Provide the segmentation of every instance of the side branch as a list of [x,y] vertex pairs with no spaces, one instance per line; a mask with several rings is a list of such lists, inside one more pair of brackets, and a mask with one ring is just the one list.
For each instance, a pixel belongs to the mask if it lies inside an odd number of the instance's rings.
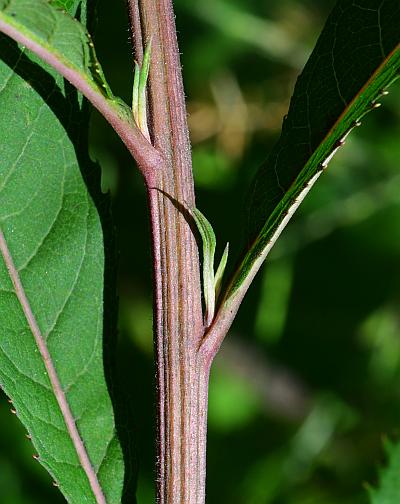
[[259,238],[257,238],[248,252],[237,270],[234,274],[227,288],[219,309],[209,330],[205,335],[203,340],[200,345],[199,352],[205,361],[211,363],[218,351],[234,320],[240,306],[246,293],[266,258],[281,234],[304,199],[323,172],[322,168],[311,178],[289,208],[285,216],[275,230],[270,239],[262,251],[252,262],[250,270],[244,275],[243,273],[248,257],[253,255],[258,243]]
[[92,103],[92,104],[106,119],[111,125],[120,137],[136,161],[142,174],[147,178],[151,178],[152,172],[160,169],[164,162],[163,158],[160,154],[147,140],[142,134],[132,119],[128,118],[125,108],[121,106],[118,102],[107,98],[97,90],[95,86],[81,73],[76,69],[64,62],[62,58],[48,49],[44,46],[5,22],[4,20],[0,19],[0,31],[4,33],[17,42],[23,45],[34,53],[41,59],[52,67],[67,80]]

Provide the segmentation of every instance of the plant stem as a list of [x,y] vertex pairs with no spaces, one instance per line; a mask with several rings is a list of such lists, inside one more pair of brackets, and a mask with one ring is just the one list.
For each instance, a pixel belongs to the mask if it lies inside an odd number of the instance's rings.
[[147,187],[152,231],[154,279],[154,326],[157,378],[157,422],[158,428],[157,451],[157,501],[161,504],[200,504],[204,502],[205,482],[205,462],[207,395],[209,366],[207,361],[199,359],[197,349],[204,331],[202,319],[201,300],[197,248],[190,228],[184,214],[177,207],[177,200],[171,196],[172,190],[179,192],[185,189],[178,184],[171,184],[171,174],[160,172],[155,185]]
[[196,347],[193,343],[193,336],[202,330],[201,318],[196,325],[194,309],[197,303],[197,296],[188,292],[189,281],[185,287],[178,279],[189,265],[182,263],[183,257],[172,243],[180,226],[173,214],[172,203],[156,190],[150,188],[149,195],[153,241],[155,306],[155,341],[158,397],[157,412],[158,437],[157,444],[157,501],[161,504],[200,504],[204,502],[205,488],[205,458],[208,378],[208,369],[197,357]]
[[149,109],[151,120],[150,128],[154,146],[164,158],[163,166],[145,177],[149,203],[152,239],[154,275],[154,330],[157,377],[157,501],[161,504],[204,504],[205,493],[207,404],[209,368],[210,362],[197,352],[204,333],[201,297],[201,286],[198,249],[186,209],[195,206],[190,147],[183,86],[172,4],[171,0],[140,0],[137,8],[135,1],[130,0],[132,31],[141,27],[141,34],[135,37],[135,46],[141,38],[144,45],[152,38],[152,52],[149,85]]

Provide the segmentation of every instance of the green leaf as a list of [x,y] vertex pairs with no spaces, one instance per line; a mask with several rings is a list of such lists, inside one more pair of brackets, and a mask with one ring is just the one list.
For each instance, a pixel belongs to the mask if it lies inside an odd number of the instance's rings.
[[151,49],[152,41],[150,39],[143,56],[143,61],[141,66],[135,61],[134,79],[132,97],[132,111],[135,122],[146,138],[150,141],[150,136],[148,128],[147,113],[147,83],[149,74],[151,57]]
[[66,10],[67,11],[71,13],[76,12],[77,8],[81,2],[79,1],[81,0],[50,0],[50,4],[60,9]]
[[[0,0],[0,29],[14,38],[15,33],[19,34],[36,45],[38,51],[42,50],[48,52],[55,60],[77,74],[97,93],[103,95],[121,108],[121,113],[129,113],[129,108],[120,100],[114,97],[104,75],[96,56],[93,43],[89,34],[84,26],[71,16],[68,12],[58,9],[46,0]],[[78,2],[57,1],[54,5],[75,8]]]
[[386,467],[381,469],[378,488],[368,487],[369,495],[371,504],[395,504],[400,502],[400,480],[399,476],[400,472],[400,443],[395,444],[388,440],[385,440],[385,450],[388,460]]
[[[122,100],[112,94],[96,56],[93,43],[89,34],[81,24],[67,13],[58,9],[46,0],[0,0],[0,31],[28,49],[60,74],[91,102],[112,126],[137,162],[139,170],[145,175],[155,166],[159,166],[163,161],[161,155],[144,136],[135,123],[131,108]],[[81,11],[81,17],[85,22],[87,15],[87,10],[85,6]],[[62,0],[57,5],[66,3]]]
[[206,310],[205,317],[205,322],[206,326],[209,326],[213,320],[215,308],[215,291],[214,268],[214,259],[216,247],[216,239],[215,234],[211,225],[204,215],[196,208],[192,209],[192,214],[202,239],[203,249],[203,293]]
[[205,325],[209,327],[214,318],[215,308],[227,262],[229,250],[229,244],[226,245],[216,273],[214,275],[214,262],[216,247],[216,239],[214,231],[210,223],[204,215],[195,207],[191,212],[202,239],[203,249],[203,293],[205,305]]
[[214,284],[216,300],[218,298],[220,292],[223,276],[226,268],[228,258],[229,250],[229,243],[227,243],[220,261],[219,265],[215,274]]
[[280,138],[266,162],[257,173],[250,192],[249,213],[249,227],[252,244],[232,282],[226,297],[230,297],[242,286],[246,288],[290,218],[351,130],[360,124],[360,119],[369,111],[379,106],[378,100],[386,93],[386,88],[398,78],[400,65],[400,3],[396,0],[360,0],[356,2],[340,0],[332,12],[308,62],[296,85],[288,113],[284,120]]
[[[0,249],[0,384],[13,403],[12,407],[28,431],[40,463],[48,470],[69,502],[75,504],[103,502],[94,493],[66,425],[66,414],[61,412],[60,399],[56,400],[54,378],[50,379],[49,370],[53,365],[65,396],[65,403],[72,413],[84,449],[108,503],[120,504],[123,485],[124,469],[121,449],[117,439],[113,411],[104,375],[103,354],[103,281],[105,264],[101,221],[80,170],[88,181],[94,179],[94,169],[82,147],[85,134],[78,129],[87,126],[86,116],[80,112],[80,99],[67,83],[53,72],[50,76],[48,66],[42,67],[39,61],[5,37],[0,37],[0,44],[0,153]],[[18,11],[16,24],[23,18],[31,30],[38,31],[38,39],[48,31],[48,22],[56,32],[66,29],[64,44],[70,39],[71,51],[75,40],[74,32],[67,32],[71,26],[81,26],[65,15],[46,8],[44,1],[36,0],[32,2],[1,2],[2,18]],[[49,359],[46,367],[38,341],[49,351]],[[29,19],[45,21],[39,32],[36,25],[29,25]],[[44,11],[48,12],[49,18],[41,18]],[[91,192],[98,192],[90,181]]]

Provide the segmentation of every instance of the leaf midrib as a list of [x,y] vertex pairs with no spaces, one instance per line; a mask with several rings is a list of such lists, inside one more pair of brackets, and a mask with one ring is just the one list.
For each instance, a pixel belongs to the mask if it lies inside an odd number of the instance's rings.
[[98,504],[106,504],[104,494],[94,469],[92,465],[86,448],[77,428],[76,422],[71,410],[66,396],[51,358],[46,341],[42,334],[27,297],[20,277],[7,244],[6,240],[0,225],[0,251],[4,261],[10,278],[14,286],[14,292],[17,297],[37,346],[47,372],[52,391],[55,397],[71,440],[76,452],[80,464],[88,479],[95,498]]
[[[323,170],[327,168],[320,166],[324,159],[326,159],[334,149],[337,141],[335,137],[335,132],[347,115],[352,114],[351,110],[362,94],[372,85],[374,81],[395,56],[400,50],[400,42],[388,55],[385,60],[381,63],[359,91],[347,105],[345,110],[341,114],[323,138],[290,186],[276,206],[266,222],[249,248],[245,256],[237,273],[232,280],[226,294],[225,299],[234,295],[236,291],[241,285],[240,278],[250,270],[252,266],[245,271],[241,271],[241,268],[246,265],[247,259],[254,256],[254,261],[263,256],[264,250],[274,238],[274,234],[279,227],[284,209],[290,209],[294,203],[287,205],[290,200],[295,200],[302,191],[306,183],[314,176],[318,169]],[[328,153],[321,162],[316,163],[315,158],[319,156],[319,152],[329,140],[330,136],[332,138],[331,142],[330,149],[327,148]],[[398,73],[387,86],[389,86],[400,77]],[[364,111],[361,115],[361,117],[373,109],[373,107]],[[311,167],[316,166],[315,171],[308,176]],[[371,102],[373,102],[380,96],[378,95],[372,98]],[[295,187],[298,186],[297,192],[292,192]],[[355,126],[355,124],[348,127],[347,131]]]

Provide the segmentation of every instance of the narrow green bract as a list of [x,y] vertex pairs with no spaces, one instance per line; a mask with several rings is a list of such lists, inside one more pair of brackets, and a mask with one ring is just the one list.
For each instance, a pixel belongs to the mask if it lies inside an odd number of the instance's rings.
[[134,79],[132,97],[132,111],[135,122],[146,138],[150,141],[150,136],[148,128],[147,111],[147,83],[149,74],[151,58],[151,51],[152,41],[150,40],[143,55],[143,61],[141,66],[135,61]]
[[223,254],[221,258],[220,263],[215,274],[214,285],[216,299],[218,299],[219,294],[221,289],[221,286],[227,262],[229,251],[229,243],[227,243],[224,250]]
[[214,274],[214,261],[216,246],[216,239],[214,231],[211,225],[204,215],[197,208],[193,208],[192,214],[202,239],[203,249],[203,292],[206,311],[205,312],[205,324],[208,328],[214,317],[216,301],[217,301],[223,276],[227,262],[229,249],[229,244],[226,245],[225,249],[215,275]]

